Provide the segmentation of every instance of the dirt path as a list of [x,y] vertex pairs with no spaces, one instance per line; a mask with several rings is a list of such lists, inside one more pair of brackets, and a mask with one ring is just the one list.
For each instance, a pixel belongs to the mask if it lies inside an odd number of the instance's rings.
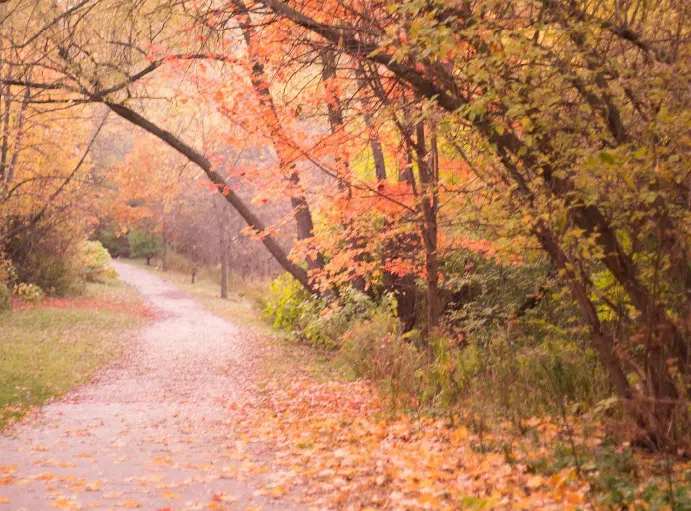
[[262,509],[299,509],[291,499],[270,500],[258,493],[259,477],[244,469],[248,462],[237,457],[238,439],[230,437],[228,425],[234,415],[229,406],[243,393],[251,392],[251,368],[255,360],[252,347],[238,327],[211,314],[172,285],[142,269],[116,262],[116,268],[122,280],[134,286],[161,316],[140,332],[125,358],[101,373],[96,381],[45,407],[36,421],[16,428],[0,438],[0,494],[9,499],[0,509],[39,511],[54,509],[144,509],[148,510],[227,509],[245,509],[256,506]]

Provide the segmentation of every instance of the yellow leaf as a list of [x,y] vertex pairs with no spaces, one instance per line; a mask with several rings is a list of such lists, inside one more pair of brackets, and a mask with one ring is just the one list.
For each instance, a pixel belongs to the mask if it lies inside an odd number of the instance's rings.
[[140,508],[141,506],[142,505],[138,502],[133,500],[127,500],[122,503],[122,507],[133,509],[136,508]]
[[565,495],[566,501],[572,504],[582,504],[584,501],[584,497],[581,493],[577,492],[565,492]]
[[535,489],[543,485],[543,480],[542,476],[537,475],[532,477],[527,481],[526,486],[531,489]]
[[9,503],[9,499],[5,497],[0,497],[0,504],[4,504]]

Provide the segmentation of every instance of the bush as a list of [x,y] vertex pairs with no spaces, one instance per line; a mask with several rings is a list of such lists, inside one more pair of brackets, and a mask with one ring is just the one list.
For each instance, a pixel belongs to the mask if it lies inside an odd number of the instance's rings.
[[17,297],[20,301],[34,303],[41,301],[45,297],[43,290],[38,286],[34,284],[28,283],[21,283],[13,285],[13,295]]
[[306,327],[310,320],[316,317],[313,311],[316,307],[309,295],[295,279],[288,274],[282,274],[270,283],[269,293],[264,310],[264,316],[272,321],[274,328],[298,334]]
[[8,310],[11,306],[11,296],[12,294],[9,287],[14,281],[16,277],[16,271],[10,260],[3,258],[0,253],[0,310]]
[[[401,398],[414,398],[421,394],[420,370],[425,366],[425,355],[413,343],[399,334],[400,328],[398,320],[390,314],[378,311],[371,319],[355,323],[344,336],[341,352],[352,367],[357,375],[366,377],[377,383],[384,391],[389,393],[394,408],[398,407]],[[405,404],[409,404],[409,399],[405,399]]]
[[[513,419],[542,414],[559,414],[569,405],[569,413],[589,407],[609,396],[609,386],[583,331],[572,326],[573,304],[547,289],[538,304],[517,317],[513,314],[536,284],[547,288],[549,280],[542,267],[502,269],[495,263],[476,264],[467,274],[471,290],[457,280],[458,289],[453,306],[447,309],[444,327],[423,340],[415,330],[404,334],[395,313],[395,300],[386,295],[378,303],[367,295],[352,289],[343,290],[337,302],[328,304],[308,295],[294,279],[285,274],[274,281],[264,311],[276,327],[294,333],[313,344],[332,349],[338,348],[357,374],[372,380],[389,392],[395,405],[422,407],[439,411],[452,409],[461,402]],[[517,281],[521,291],[495,299],[502,286],[514,285]],[[486,310],[489,302],[496,302],[501,309]]]
[[116,274],[111,265],[111,256],[99,241],[87,241],[81,246],[80,262],[82,274],[84,279],[89,282],[98,282],[115,278]]
[[27,283],[34,284],[43,290],[46,294],[62,296],[81,293],[84,285],[79,258],[80,248],[84,238],[82,232],[67,232],[67,225],[63,230],[46,225],[45,229],[39,229],[33,230],[20,237],[13,238],[6,246],[6,253],[11,259],[15,269],[14,283]]
[[275,328],[294,333],[314,344],[331,349],[339,347],[342,341],[342,337],[355,323],[370,320],[378,311],[392,317],[395,306],[394,300],[386,294],[379,304],[367,295],[352,288],[344,289],[338,301],[327,304],[314,297],[309,296],[299,283],[287,273],[276,278],[270,285],[269,297],[264,308],[264,315],[271,319]]

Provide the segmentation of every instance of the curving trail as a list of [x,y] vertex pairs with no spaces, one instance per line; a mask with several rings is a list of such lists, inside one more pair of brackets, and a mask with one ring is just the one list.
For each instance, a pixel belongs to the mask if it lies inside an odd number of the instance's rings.
[[10,503],[0,505],[0,511],[71,509],[119,510],[124,509],[163,510],[224,509],[299,509],[296,499],[272,500],[260,494],[261,476],[253,473],[250,462],[238,455],[240,440],[230,436],[228,424],[234,419],[230,404],[252,392],[252,370],[256,357],[251,341],[238,327],[211,314],[177,288],[143,269],[115,262],[121,280],[135,287],[159,314],[156,320],[141,330],[131,344],[125,357],[102,372],[95,381],[44,407],[35,421],[17,427],[0,437],[0,492]]

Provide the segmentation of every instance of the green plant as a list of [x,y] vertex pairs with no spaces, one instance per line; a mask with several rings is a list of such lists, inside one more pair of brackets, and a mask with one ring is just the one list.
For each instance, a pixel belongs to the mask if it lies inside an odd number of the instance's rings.
[[97,282],[115,278],[116,274],[111,265],[111,256],[99,241],[87,241],[81,246],[80,261],[81,269],[84,279],[89,282]]
[[40,287],[35,284],[27,283],[18,283],[13,286],[12,294],[20,300],[26,302],[35,303],[41,301],[45,295],[43,291]]
[[288,274],[282,274],[270,283],[268,295],[263,313],[266,318],[271,319],[274,328],[284,330],[289,332],[298,333],[306,326],[307,318],[314,316],[313,312],[315,308],[310,297],[300,284]]
[[361,321],[355,322],[343,337],[341,353],[354,370],[357,375],[366,377],[378,384],[381,389],[389,394],[393,408],[397,408],[403,398],[407,407],[409,398],[420,395],[420,370],[425,366],[425,355],[410,340],[414,333],[404,338],[400,333],[400,325],[396,318],[388,312],[380,310],[374,313],[371,318]]
[[70,231],[67,226],[52,226],[48,225],[41,229],[33,230],[9,240],[4,248],[6,255],[12,260],[12,268],[11,285],[18,283],[29,283],[34,284],[41,288],[46,294],[62,296],[81,293],[84,289],[84,282],[80,259],[81,246],[84,240],[84,233],[78,229]]
[[9,287],[16,277],[16,270],[9,259],[5,259],[0,256],[0,310],[8,310],[11,306],[11,298],[12,294]]

